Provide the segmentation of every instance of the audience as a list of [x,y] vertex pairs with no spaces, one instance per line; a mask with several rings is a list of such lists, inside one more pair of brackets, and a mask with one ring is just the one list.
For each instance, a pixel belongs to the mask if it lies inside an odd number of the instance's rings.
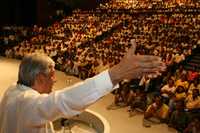
[[176,108],[172,113],[169,119],[169,121],[168,126],[170,127],[174,127],[176,129],[178,130],[176,131],[183,132],[185,128],[186,128],[189,121],[188,115],[186,111],[185,113],[185,104],[184,100],[179,100],[181,101],[177,101],[176,104]]
[[196,117],[198,118],[194,118],[194,120],[193,120],[188,124],[187,129],[186,127],[183,133],[199,133],[200,129],[200,117]]
[[165,103],[168,104],[170,99],[172,99],[173,95],[174,96],[176,89],[174,85],[174,80],[173,79],[169,79],[167,84],[162,87],[160,91],[161,91],[161,95],[163,98]]
[[194,109],[200,109],[200,93],[198,89],[193,89],[192,92],[192,94],[188,95],[188,97],[186,99],[186,107],[191,110]]
[[[102,4],[94,10],[85,11],[77,9],[73,11],[71,16],[64,16],[61,21],[57,21],[45,28],[36,25],[31,28],[9,26],[4,28],[6,31],[1,37],[2,41],[5,45],[12,43],[18,44],[13,47],[5,51],[5,56],[9,58],[14,58],[19,59],[31,53],[44,53],[50,56],[56,63],[56,68],[68,74],[84,79],[91,77],[112,66],[120,62],[120,61],[130,46],[131,39],[135,39],[137,44],[136,54],[140,55],[144,54],[160,56],[167,65],[167,71],[157,78],[146,75],[137,81],[124,81],[120,83],[119,87],[114,93],[114,103],[107,109],[114,109],[128,106],[129,113],[131,117],[138,108],[144,112],[144,127],[150,127],[152,118],[156,118],[158,123],[165,122],[179,131],[186,133],[190,132],[194,133],[199,130],[199,119],[192,121],[188,118],[196,115],[200,108],[200,92],[199,73],[194,69],[189,71],[185,70],[182,63],[186,58],[192,54],[192,51],[200,45],[200,15],[196,12],[196,8],[200,8],[199,2],[189,1],[160,1],[154,2],[146,0],[110,0],[108,3]],[[153,97],[155,93],[151,90],[161,93]],[[177,9],[181,9],[182,12],[177,12]],[[187,12],[189,8],[191,12]]]
[[[162,98],[160,95],[155,95],[153,101],[153,103],[148,106],[144,114],[144,123],[143,123],[145,127],[151,126],[145,121],[149,120],[154,121],[159,123],[160,122],[167,121],[169,113],[169,107],[165,104],[163,103]],[[151,120],[152,117],[157,119],[154,120]]]

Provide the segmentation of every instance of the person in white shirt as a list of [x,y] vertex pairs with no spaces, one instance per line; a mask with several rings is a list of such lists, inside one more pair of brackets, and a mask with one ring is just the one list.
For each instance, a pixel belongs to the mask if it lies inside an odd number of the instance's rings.
[[168,84],[164,85],[161,89],[161,95],[166,98],[171,98],[174,94],[176,89],[174,84],[174,80],[173,79],[169,79],[168,82]]
[[135,42],[132,42],[133,46],[128,52],[121,62],[113,67],[93,77],[82,82],[76,84],[68,88],[65,88],[62,90],[52,92],[53,85],[56,80],[55,76],[54,61],[49,57],[45,55],[40,55],[36,54],[25,57],[22,61],[19,68],[18,79],[17,84],[11,86],[5,93],[0,104],[0,133],[54,133],[52,122],[57,119],[62,117],[69,118],[76,115],[81,113],[86,108],[90,105],[95,102],[103,96],[107,94],[113,90],[113,86],[124,79],[132,79],[140,77],[144,75],[149,74],[156,76],[161,72],[165,70],[165,64],[162,63],[160,58],[155,56],[135,55]]
[[144,90],[145,92],[149,91],[150,83],[151,79],[148,75],[144,75],[141,79],[139,83],[139,87],[140,85]]

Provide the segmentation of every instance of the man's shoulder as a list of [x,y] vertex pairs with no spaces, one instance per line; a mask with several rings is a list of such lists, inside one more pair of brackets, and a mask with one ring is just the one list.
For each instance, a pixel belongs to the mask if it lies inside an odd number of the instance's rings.
[[16,88],[16,83],[14,83],[10,85],[4,93],[4,96],[8,95],[13,92]]
[[39,95],[39,93],[32,89],[28,87],[21,85],[14,83],[16,84],[13,84],[9,87],[5,93],[5,95],[9,97],[14,97],[12,98],[16,97],[18,100],[18,98],[23,99],[27,99],[32,97],[33,98],[38,95]]

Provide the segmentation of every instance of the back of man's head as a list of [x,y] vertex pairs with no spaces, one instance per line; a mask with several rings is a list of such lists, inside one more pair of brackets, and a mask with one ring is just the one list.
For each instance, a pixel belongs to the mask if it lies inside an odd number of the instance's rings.
[[23,58],[21,63],[19,67],[18,78],[18,79],[17,83],[20,84],[25,85],[29,87],[31,87],[34,83],[36,76],[41,72],[48,75],[50,66],[55,65],[54,61],[49,57],[47,55],[41,54],[31,54],[33,55],[26,56]]

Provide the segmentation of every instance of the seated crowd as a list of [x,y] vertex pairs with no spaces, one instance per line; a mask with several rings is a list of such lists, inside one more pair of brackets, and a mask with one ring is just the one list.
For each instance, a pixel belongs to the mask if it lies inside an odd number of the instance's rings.
[[198,8],[200,7],[200,3],[194,0],[110,0],[110,1],[104,4],[101,4],[101,8],[104,9],[152,9],[169,8],[175,8],[180,7],[187,8],[193,7]]
[[15,45],[15,44],[20,42],[25,39],[28,39],[29,36],[30,38],[33,34],[33,29],[28,27],[24,27],[12,26],[4,26],[6,27],[1,27],[0,40],[0,44],[9,45]]
[[[128,109],[130,117],[136,115],[138,111],[144,113],[144,119],[143,123],[145,127],[149,127],[153,124],[163,122],[167,123],[170,127],[174,127],[176,129],[181,132],[189,133],[189,129],[190,123],[194,123],[194,119],[199,122],[200,114],[199,116],[200,108],[200,76],[198,72],[192,70],[188,71],[184,70],[181,64],[175,73],[171,73],[169,78],[168,78],[166,83],[164,83],[165,75],[162,75],[162,81],[157,85],[152,85],[154,81],[151,77],[145,76],[139,81],[134,80],[132,81],[124,81],[120,84],[118,89],[114,92],[113,92],[115,96],[113,104],[108,107],[108,109],[116,109],[116,108],[128,106]],[[159,89],[154,87],[159,86]],[[150,91],[153,89],[155,91]],[[199,131],[199,124],[198,129]]]
[[[144,126],[148,127],[152,125],[148,121],[164,122],[182,132],[188,133],[192,130],[199,130],[200,125],[198,125],[200,120],[198,114],[200,106],[200,87],[199,74],[196,70],[186,71],[180,63],[185,60],[188,56],[192,54],[192,50],[200,46],[200,14],[190,13],[160,13],[148,14],[116,13],[102,12],[99,9],[111,9],[118,5],[121,8],[127,8],[127,5],[120,4],[121,1],[113,1],[109,2],[109,7],[99,6],[97,11],[87,11],[77,10],[73,11],[72,16],[66,16],[60,21],[58,21],[46,28],[35,26],[30,31],[32,35],[30,39],[25,39],[17,45],[5,51],[6,57],[19,59],[31,53],[44,53],[53,58],[56,63],[56,68],[69,74],[84,79],[91,77],[116,64],[120,61],[130,46],[130,40],[135,38],[137,45],[136,54],[144,54],[160,56],[168,67],[166,73],[155,79],[146,75],[139,80],[125,81],[121,82],[118,89],[114,93],[115,97],[113,106],[107,107],[110,109],[123,106],[127,106],[131,117],[138,108],[144,113]],[[139,8],[147,8],[141,4]],[[147,7],[151,6],[146,0]],[[195,117],[195,121],[190,120]],[[156,120],[152,119],[157,118]]]

